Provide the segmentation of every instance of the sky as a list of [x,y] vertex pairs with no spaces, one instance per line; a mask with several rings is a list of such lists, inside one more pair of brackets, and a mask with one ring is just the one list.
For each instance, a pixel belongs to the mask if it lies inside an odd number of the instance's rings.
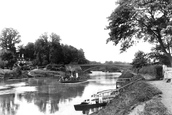
[[0,0],[0,16],[1,14],[0,23],[0,32],[5,28],[9,28],[10,27],[16,29],[20,33],[21,37],[21,44],[25,45],[29,42],[35,42],[35,40],[39,38],[40,35],[46,32],[49,34],[53,32],[59,35],[61,39],[61,43],[71,45],[78,49],[82,48],[85,52],[85,56],[88,60],[100,62],[111,61],[132,62],[135,53],[139,50],[143,51],[146,53],[150,52],[150,48],[151,46],[147,43],[141,43],[129,49],[125,52],[121,54],[119,50],[120,48],[119,46],[115,46],[111,43],[106,44],[106,40],[109,36],[109,30],[105,30],[106,26],[108,26],[108,21],[107,17],[111,14],[116,7],[115,0]]

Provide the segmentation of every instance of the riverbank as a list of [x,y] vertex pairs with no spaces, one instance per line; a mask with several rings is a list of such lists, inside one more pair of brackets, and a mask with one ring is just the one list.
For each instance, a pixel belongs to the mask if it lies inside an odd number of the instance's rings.
[[[162,91],[147,81],[143,80],[139,80],[139,81],[133,83],[120,92],[120,95],[119,95],[112,100],[106,107],[96,113],[90,114],[93,115],[156,115],[154,114],[161,115],[170,115],[167,110],[167,109],[161,101],[160,102],[161,98]],[[143,77],[144,76],[138,75],[134,75],[135,78],[139,77]],[[125,76],[126,75],[132,76],[132,74],[126,74],[125,72]],[[123,76],[124,78],[124,74],[120,76]]]
[[[29,71],[25,70],[27,71],[21,70],[23,71],[18,71],[6,69],[0,69],[0,81],[18,80],[21,80],[29,78],[36,78],[40,79],[41,78],[45,78],[56,79],[56,81],[60,81],[61,77],[64,76],[65,76],[65,72],[61,71],[56,71],[46,70],[40,69],[36,69]],[[90,78],[89,73],[80,73],[79,76],[79,80],[81,81],[85,81],[89,79]],[[29,74],[30,73],[32,74]]]

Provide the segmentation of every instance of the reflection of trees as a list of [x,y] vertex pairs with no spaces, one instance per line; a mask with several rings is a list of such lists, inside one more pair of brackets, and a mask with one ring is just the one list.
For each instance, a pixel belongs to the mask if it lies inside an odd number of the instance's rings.
[[1,95],[0,98],[0,114],[7,115],[15,115],[17,110],[18,110],[19,105],[17,104],[15,104],[14,99],[14,97],[17,95],[13,94],[8,94],[6,95]]
[[97,108],[93,108],[87,109],[83,109],[82,112],[84,115],[90,115],[92,113],[96,113],[101,109],[104,107],[99,107]]
[[53,113],[59,110],[59,109],[58,105],[60,101],[62,102],[63,100],[63,103],[66,99],[70,101],[72,97],[73,98],[74,98],[78,96],[81,96],[85,87],[85,84],[70,84],[72,85],[66,84],[62,84],[55,82],[45,82],[45,80],[42,80],[42,84],[41,81],[34,82],[34,81],[31,83],[38,86],[37,89],[39,91],[35,92],[26,93],[23,95],[25,99],[29,102],[33,101],[35,104],[36,105],[39,107],[40,111],[44,112],[49,111],[51,113]]
[[[58,104],[60,99],[59,94],[55,94],[41,93],[37,93],[35,96],[34,101],[35,105],[37,105],[39,107],[40,111],[44,112],[49,111],[52,113],[53,113],[59,110]],[[48,107],[49,110],[47,110]]]

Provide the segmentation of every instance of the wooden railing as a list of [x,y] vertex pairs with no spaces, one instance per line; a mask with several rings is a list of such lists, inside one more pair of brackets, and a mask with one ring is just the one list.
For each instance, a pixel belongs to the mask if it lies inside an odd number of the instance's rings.
[[144,78],[139,78],[135,80],[131,82],[130,82],[125,85],[121,87],[117,88],[118,91],[119,89],[119,93],[122,89],[123,90],[130,85],[138,81],[143,79]]

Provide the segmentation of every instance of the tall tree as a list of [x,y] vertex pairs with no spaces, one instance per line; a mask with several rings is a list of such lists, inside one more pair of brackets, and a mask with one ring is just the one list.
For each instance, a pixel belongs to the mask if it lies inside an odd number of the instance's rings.
[[109,26],[106,28],[110,30],[109,36],[110,34],[110,36],[107,40],[107,42],[112,41],[115,45],[120,44],[121,44],[121,51],[125,51],[139,40],[142,39],[151,43],[154,43],[160,45],[163,52],[168,58],[170,62],[170,65],[172,65],[172,58],[171,54],[172,42],[171,36],[172,38],[172,1],[170,0],[119,0],[117,4],[119,5],[112,13],[110,17],[109,18]]
[[51,33],[49,37],[47,33],[42,34],[39,38],[39,39],[36,40],[35,45],[35,51],[36,59],[40,66],[41,65],[45,65],[49,63],[55,63],[57,64],[63,62],[63,57],[62,59],[63,55],[62,50],[60,42],[60,36],[54,33]]
[[16,30],[12,28],[6,28],[4,29],[3,29],[1,34],[0,37],[0,46],[4,49],[6,49],[12,52],[13,53],[17,52],[16,51],[16,49],[15,45],[21,42],[19,32]]
[[51,33],[50,36],[50,54],[49,59],[51,63],[57,63],[55,64],[63,63],[63,53],[62,48],[60,42],[61,38],[60,40],[60,36],[54,33]]
[[48,37],[47,33],[42,34],[39,38],[39,39],[36,40],[35,45],[35,50],[36,60],[38,61],[36,61],[38,65],[45,65],[49,63],[49,48]]

